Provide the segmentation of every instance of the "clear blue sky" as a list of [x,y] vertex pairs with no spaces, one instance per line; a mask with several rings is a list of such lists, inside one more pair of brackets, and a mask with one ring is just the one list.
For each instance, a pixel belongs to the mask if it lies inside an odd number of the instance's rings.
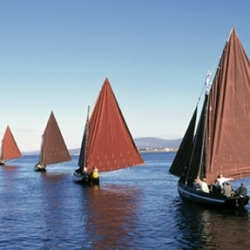
[[234,26],[248,55],[250,56],[250,2],[246,0],[239,1],[163,0],[119,0],[92,1],[76,0],[1,0],[0,5],[0,91],[1,95],[0,116],[0,137],[2,137],[7,125],[9,125],[19,146],[22,151],[40,149],[41,137],[51,111],[54,113],[68,148],[80,147],[88,105],[93,107],[106,75],[108,77],[126,121],[133,137],[151,136],[172,139],[182,137],[199,97],[208,70],[215,72],[218,61],[232,26]]

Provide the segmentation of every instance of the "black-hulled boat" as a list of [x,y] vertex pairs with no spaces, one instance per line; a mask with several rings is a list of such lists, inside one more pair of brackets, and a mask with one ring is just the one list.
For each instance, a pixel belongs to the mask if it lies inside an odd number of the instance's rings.
[[[233,28],[226,43],[214,78],[211,87],[206,80],[207,86],[203,106],[197,126],[196,127],[197,106],[196,108],[174,160],[169,170],[170,174],[180,177],[178,183],[178,191],[180,196],[183,200],[208,206],[215,206],[225,208],[234,209],[242,207],[248,204],[249,200],[248,196],[243,197],[238,195],[234,195],[227,197],[218,192],[214,183],[220,173],[224,176],[235,180],[239,180],[250,176],[250,97],[250,63],[238,36]],[[195,190],[192,185],[193,181],[197,178],[201,180],[205,177],[211,192],[207,193]]]

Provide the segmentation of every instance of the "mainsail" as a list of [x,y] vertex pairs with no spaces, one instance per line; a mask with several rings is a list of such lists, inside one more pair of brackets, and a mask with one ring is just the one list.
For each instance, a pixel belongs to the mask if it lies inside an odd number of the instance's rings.
[[210,91],[208,107],[207,131],[206,136],[206,174],[209,182],[214,181],[219,173],[223,173],[223,175],[238,179],[250,176],[250,89],[250,63],[238,36],[233,28],[226,45]]
[[13,135],[9,126],[7,126],[5,133],[2,140],[1,157],[1,161],[5,161],[7,160],[14,159],[22,157],[22,155],[18,147]]
[[86,141],[87,145],[82,145],[82,150],[88,149],[86,154],[85,152],[88,172],[92,171],[93,167],[97,167],[100,172],[114,170],[136,165],[143,164],[144,162],[134,142],[124,118],[118,104],[108,79],[106,78],[103,85],[90,118],[86,124],[85,131],[88,131],[88,135],[84,134],[83,142],[87,137]]
[[193,178],[199,178],[206,177],[208,183],[212,184],[216,180],[218,175],[221,173],[225,176],[234,178],[235,180],[250,176],[250,81],[250,63],[238,36],[233,28],[224,49],[209,93],[206,94],[202,111],[193,139],[192,144],[189,139],[189,144],[192,148],[192,152],[190,155],[190,150],[182,150],[181,146],[170,169],[170,173],[180,176],[181,174],[180,163],[183,167],[183,172],[186,162],[182,164],[180,159],[191,157],[187,167],[188,169],[186,175]]
[[49,119],[42,137],[42,142],[40,156],[40,163],[43,167],[44,166],[51,164],[69,161],[71,160],[71,157],[69,153],[65,143],[58,125],[53,112],[51,112]]

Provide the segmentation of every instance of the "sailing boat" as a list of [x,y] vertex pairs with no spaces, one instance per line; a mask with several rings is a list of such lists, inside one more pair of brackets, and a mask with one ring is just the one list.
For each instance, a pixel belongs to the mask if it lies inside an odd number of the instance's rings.
[[18,147],[13,135],[9,126],[7,126],[4,136],[2,140],[2,144],[0,161],[0,165],[4,165],[5,163],[5,161],[22,157],[22,155]]
[[53,112],[51,112],[49,119],[42,137],[42,142],[41,146],[39,163],[38,163],[34,166],[34,170],[36,171],[45,172],[46,170],[46,166],[50,164],[60,163],[62,162],[71,161],[71,157],[67,148],[58,125]]
[[92,178],[91,174],[95,166],[99,172],[116,170],[132,166],[143,164],[144,162],[134,142],[126,123],[110,84],[108,78],[105,78],[102,88],[90,118],[88,109],[88,113],[78,162],[79,169],[76,170],[73,175],[73,179],[75,182],[88,185],[99,184],[99,178]]
[[[250,105],[250,63],[238,36],[234,28],[232,28],[221,57],[216,74],[211,85],[207,84],[207,90],[205,94],[203,108],[202,108],[197,128],[195,129],[197,110],[197,106],[193,115],[174,160],[169,170],[170,174],[180,177],[178,183],[178,191],[180,196],[184,201],[188,201],[196,203],[232,209],[240,208],[248,204],[249,196],[241,197],[236,195],[227,197],[216,191],[215,181],[221,173],[226,177],[235,180],[239,180],[250,176],[250,121],[249,117]],[[195,190],[192,186],[194,179],[202,180],[205,176],[209,189],[209,193]]]

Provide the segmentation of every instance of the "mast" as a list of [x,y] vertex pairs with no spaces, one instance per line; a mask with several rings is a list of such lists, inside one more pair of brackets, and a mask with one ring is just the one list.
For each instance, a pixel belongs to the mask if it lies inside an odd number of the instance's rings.
[[[200,118],[197,127],[194,139],[192,146],[191,156],[189,160],[187,168],[187,172],[185,182],[185,184],[187,184],[190,174],[193,178],[197,178],[199,176],[202,163],[203,153],[205,145],[204,142],[205,126],[204,119],[202,119],[202,117],[205,113],[206,116],[207,108],[207,101],[209,92],[208,90],[210,85],[209,82],[209,78],[211,74],[209,71],[206,76],[205,87],[206,85],[205,98],[201,112]],[[199,155],[197,155],[197,150],[198,152],[200,148],[201,149]],[[200,159],[198,163],[196,158]],[[202,144],[198,143],[202,140]],[[194,158],[195,153],[196,153],[196,157]],[[199,167],[194,167],[197,166]]]
[[43,167],[43,161],[42,163],[43,157],[43,135],[42,137],[41,145],[40,152],[40,157],[39,162]]
[[84,155],[84,168],[81,170],[86,169],[88,168],[88,158],[87,160],[88,153],[87,148],[88,150],[88,124],[89,118],[90,106],[88,106],[87,116],[85,128],[86,130],[85,146]]
[[88,148],[89,144],[87,140],[88,140],[89,134],[88,128],[89,124],[89,115],[90,107],[88,106],[87,116],[84,129],[80,151],[80,153],[78,161],[78,165],[82,174],[85,172],[88,167],[88,153],[89,155]]
[[[201,173],[203,169],[202,168],[204,156],[205,142],[205,137],[207,125],[207,120],[208,104],[208,100],[207,100],[205,113],[204,114],[204,126],[202,138],[202,145],[200,161],[199,166],[199,170],[197,176],[198,178],[202,176],[200,175],[205,173]],[[210,81],[211,72],[208,71],[206,78],[206,84],[205,82],[206,88],[205,96],[206,94],[208,99],[209,97],[209,93],[211,85],[209,79]]]
[[191,169],[191,165],[194,153],[195,146],[197,138],[197,136],[195,136],[194,141],[192,147],[191,157],[190,158],[188,164],[186,177],[185,181],[185,185],[187,185],[190,172]]

